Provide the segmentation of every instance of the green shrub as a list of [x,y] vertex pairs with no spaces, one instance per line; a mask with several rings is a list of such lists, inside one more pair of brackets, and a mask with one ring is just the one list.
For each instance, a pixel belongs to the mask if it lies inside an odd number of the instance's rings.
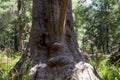
[[120,70],[119,66],[111,64],[109,61],[109,59],[105,59],[101,61],[98,65],[99,66],[96,66],[96,62],[93,61],[92,63],[96,68],[99,74],[103,80],[120,80]]
[[[10,80],[9,79],[7,76],[9,72],[20,58],[19,54],[18,56],[19,53],[11,52],[13,51],[9,52],[5,51],[0,51],[0,80]],[[4,78],[5,78],[6,79],[4,79]]]

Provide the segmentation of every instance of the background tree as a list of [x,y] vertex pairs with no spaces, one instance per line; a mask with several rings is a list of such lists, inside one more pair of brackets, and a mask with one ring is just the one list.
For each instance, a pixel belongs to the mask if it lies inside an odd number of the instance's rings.
[[1,38],[0,43],[0,48],[13,50],[14,51],[18,51],[19,39],[19,31],[18,24],[20,23],[23,28],[21,35],[22,34],[23,49],[24,48],[26,47],[26,43],[28,42],[30,27],[31,27],[31,7],[32,5],[31,0],[27,1],[29,0],[26,0],[22,1],[21,5],[22,4],[21,10],[22,10],[21,18],[22,18],[20,22],[18,19],[17,1],[15,0],[9,1],[11,0],[1,0],[0,5],[0,25],[1,23],[0,28],[0,40]]
[[26,39],[25,38],[30,34],[26,34],[29,33],[30,29],[31,25],[30,27],[31,23],[31,0],[27,1],[28,0],[22,1],[23,0],[18,0],[18,29],[17,27],[18,31],[18,35],[19,33],[18,38],[19,45],[17,46],[19,46],[19,50],[21,53],[22,54],[24,50],[24,49],[26,46],[24,45],[26,45],[25,41]]
[[[76,26],[75,24],[76,30],[78,30],[80,31],[77,31],[78,36],[78,40],[79,39],[84,41],[79,43],[82,43],[79,45],[83,46],[83,50],[84,50],[90,53],[95,53],[95,49],[98,53],[104,53],[108,54],[111,53],[112,49],[112,47],[118,43],[119,43],[119,39],[118,34],[120,34],[119,29],[119,27],[120,29],[119,24],[120,26],[118,18],[119,12],[119,7],[118,7],[119,5],[118,0],[113,0],[115,1],[109,0],[93,0],[91,5],[87,6],[83,5],[79,3],[77,7],[74,10],[74,14],[75,14],[74,18],[76,22]],[[80,36],[83,35],[85,36]]]
[[8,49],[12,48],[10,49],[14,49],[14,39],[13,41],[14,36],[13,31],[14,33],[14,23],[13,23],[15,18],[16,18],[15,14],[16,10],[15,0],[11,1],[7,0],[2,0],[0,3],[0,34],[1,32],[0,37],[0,45],[3,45],[4,47],[4,48]]

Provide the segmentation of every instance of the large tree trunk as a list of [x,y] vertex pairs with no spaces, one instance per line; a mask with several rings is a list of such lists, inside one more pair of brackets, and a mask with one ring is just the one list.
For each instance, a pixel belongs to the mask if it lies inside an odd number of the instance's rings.
[[[33,19],[32,25],[30,39],[28,46],[26,51],[20,60],[10,72],[11,76],[15,78],[15,80],[22,79],[23,76],[28,73],[28,76],[29,80],[98,80],[98,76],[96,72],[92,66],[88,63],[85,63],[83,58],[78,49],[79,48],[78,45],[74,32],[71,5],[71,0],[65,0],[67,1],[61,0],[33,0],[33,10],[32,21]],[[12,76],[13,72],[16,75]]]

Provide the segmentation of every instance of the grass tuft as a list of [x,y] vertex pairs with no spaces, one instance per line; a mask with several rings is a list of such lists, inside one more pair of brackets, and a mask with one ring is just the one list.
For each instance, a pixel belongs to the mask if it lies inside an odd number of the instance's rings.
[[[120,67],[116,65],[111,64],[109,61],[109,59],[105,59],[101,61],[100,62],[98,65],[97,62],[94,61],[92,62],[93,64],[96,68],[99,74],[103,80],[120,80]],[[96,65],[97,64],[97,67]]]
[[[5,80],[9,80],[9,78],[7,78],[7,76],[9,72],[14,66],[16,63],[20,58],[19,53],[12,52],[0,51],[0,80]],[[4,78],[5,78],[6,79],[4,79]]]

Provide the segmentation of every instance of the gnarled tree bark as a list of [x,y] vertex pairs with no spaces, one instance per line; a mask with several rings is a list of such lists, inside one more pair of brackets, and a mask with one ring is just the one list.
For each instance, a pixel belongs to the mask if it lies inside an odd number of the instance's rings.
[[[79,48],[78,45],[74,32],[71,5],[71,0],[66,0],[66,2],[63,0],[33,0],[33,6],[32,25],[30,39],[26,52],[24,53],[22,57],[15,66],[10,72],[11,76],[13,77],[16,79],[14,80],[22,79],[23,76],[28,74],[28,76],[29,80],[99,80],[99,77],[96,72],[94,68],[88,63],[84,62],[84,60],[78,49]],[[13,76],[12,75],[12,74],[16,74]],[[63,12],[62,10],[63,7]]]

